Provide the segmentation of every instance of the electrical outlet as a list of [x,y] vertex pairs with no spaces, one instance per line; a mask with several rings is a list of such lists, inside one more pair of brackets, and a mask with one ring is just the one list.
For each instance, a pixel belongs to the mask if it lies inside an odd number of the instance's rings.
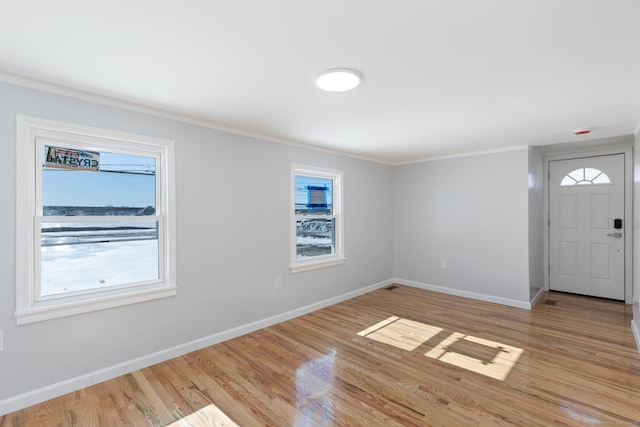
[[441,262],[441,268],[446,269],[447,267],[447,260],[442,259]]
[[276,289],[280,289],[282,286],[282,280],[281,276],[276,276],[275,281],[275,287]]

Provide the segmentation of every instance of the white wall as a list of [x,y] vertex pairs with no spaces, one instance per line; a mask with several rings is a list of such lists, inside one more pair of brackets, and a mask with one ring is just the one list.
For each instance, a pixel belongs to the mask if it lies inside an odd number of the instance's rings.
[[545,229],[543,220],[544,174],[544,159],[542,151],[540,147],[529,147],[529,173],[528,177],[529,183],[528,201],[529,233],[529,270],[530,298],[532,302],[540,293],[544,287],[544,231]]
[[[356,291],[392,277],[392,167],[342,156],[239,136],[178,121],[0,82],[0,143],[4,167],[0,170],[2,209],[0,213],[0,271],[4,272],[0,286],[0,330],[4,331],[4,351],[0,353],[0,410],[4,400],[138,358],[173,347]],[[15,325],[15,201],[16,197],[15,132],[16,114],[176,140],[177,258],[178,293],[176,297],[20,326]],[[345,253],[348,259],[344,265],[294,274],[289,273],[289,222],[290,166],[292,162],[344,171]],[[274,289],[274,278],[282,275],[283,288]]]
[[[394,168],[353,158],[240,136],[161,117],[0,82],[0,145],[3,149],[5,165],[0,171],[0,196],[4,202],[0,222],[0,265],[5,277],[0,283],[0,330],[4,331],[5,350],[0,353],[0,413],[16,401],[25,402],[20,393],[49,397],[42,390],[100,372],[118,366],[130,367],[133,360],[143,364],[154,354],[166,355],[166,350],[236,333],[271,319],[353,293],[395,277],[415,285],[424,285],[450,292],[525,307],[543,286],[542,151],[533,148],[431,161]],[[178,297],[20,326],[15,325],[15,120],[17,114],[176,140],[177,257]],[[344,171],[345,231],[345,265],[290,275],[289,270],[289,176],[291,163],[307,164]],[[636,302],[635,326],[640,332],[640,281],[636,275],[634,298]],[[635,243],[640,242],[640,197],[635,200]],[[635,189],[640,192],[640,161],[636,158]],[[283,276],[283,289],[274,289],[274,276]],[[441,268],[441,260],[447,260],[447,269]],[[640,137],[636,134],[636,150],[640,145]]]
[[[529,150],[524,148],[520,150],[431,161],[401,166],[394,168],[394,270],[396,278],[457,293],[525,307],[530,303],[529,248],[529,186],[528,182]],[[441,260],[447,260],[447,268],[441,268]]]

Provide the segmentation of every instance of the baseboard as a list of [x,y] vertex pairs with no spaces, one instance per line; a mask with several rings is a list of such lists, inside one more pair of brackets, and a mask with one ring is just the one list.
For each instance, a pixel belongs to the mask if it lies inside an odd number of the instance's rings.
[[467,291],[437,286],[419,282],[397,278],[395,278],[392,282],[400,284],[437,292],[447,294],[474,299],[482,301],[489,302],[520,308],[531,310],[532,306],[532,303],[528,301],[522,301],[499,297]]
[[640,328],[637,324],[638,322],[639,321],[635,319],[631,321],[631,326],[636,343],[639,352],[640,354]]
[[634,316],[631,322],[631,327],[639,353],[640,351],[640,306],[637,302],[634,306],[633,311]]
[[544,294],[545,290],[546,289],[542,288],[538,290],[538,291],[531,300],[530,305],[530,309],[534,307],[538,301],[542,296]]
[[392,284],[394,280],[389,279],[369,286],[274,316],[257,321],[157,352],[137,358],[64,381],[11,397],[0,401],[0,416],[4,415],[65,394],[82,389],[143,368],[240,336],[338,303]]

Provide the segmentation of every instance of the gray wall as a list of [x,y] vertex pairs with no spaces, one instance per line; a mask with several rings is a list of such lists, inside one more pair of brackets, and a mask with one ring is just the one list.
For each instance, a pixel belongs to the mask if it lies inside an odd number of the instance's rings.
[[[55,384],[268,318],[359,290],[394,277],[419,283],[528,304],[543,286],[543,155],[537,147],[393,167],[347,157],[235,135],[178,121],[0,82],[0,145],[4,150],[5,167],[0,171],[3,220],[0,224],[0,265],[5,277],[0,283],[0,328],[5,334],[5,351],[0,352],[0,400]],[[149,302],[20,326],[15,325],[15,128],[16,114],[176,140],[177,260],[178,296]],[[289,186],[291,162],[344,171],[345,249],[345,265],[294,274],[289,274]],[[640,242],[640,200],[635,200],[635,243]],[[636,158],[635,190],[640,191],[640,161]],[[283,276],[283,289],[274,289],[274,276]],[[636,274],[634,298],[638,308],[640,284]],[[440,268],[442,259],[447,260],[447,269]],[[640,314],[634,320],[640,331]],[[636,150],[640,145],[640,137],[636,135]]]
[[[0,144],[5,165],[0,171],[2,208],[0,226],[0,271],[4,272],[0,286],[0,330],[4,330],[5,350],[0,355],[0,400],[121,363],[194,340],[360,289],[392,277],[392,169],[388,166],[321,152],[234,135],[182,122],[4,83],[0,83]],[[16,198],[15,131],[16,114],[176,140],[177,270],[178,293],[176,297],[20,326],[15,322],[15,202]],[[294,162],[344,171],[345,253],[348,259],[344,265],[294,274],[289,273],[289,241],[290,165]],[[274,278],[279,275],[283,277],[283,289],[274,289]]]
[[[528,304],[530,300],[529,278],[529,190],[527,173],[529,169],[528,150],[524,148],[519,150],[424,162],[396,167],[394,173],[394,265],[395,277],[428,285],[508,299]],[[441,268],[442,259],[447,260],[447,268]]]
[[544,232],[546,228],[544,226],[543,204],[544,192],[544,160],[542,151],[540,147],[529,147],[529,173],[528,177],[529,183],[528,201],[529,205],[529,269],[530,301],[537,296],[544,286]]

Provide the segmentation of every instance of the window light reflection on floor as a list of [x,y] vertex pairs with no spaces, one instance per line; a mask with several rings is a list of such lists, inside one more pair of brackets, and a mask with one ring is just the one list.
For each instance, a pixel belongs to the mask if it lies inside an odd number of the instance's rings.
[[[499,380],[504,381],[523,353],[523,349],[470,335],[454,332],[429,350],[425,356],[489,377]],[[407,351],[412,351],[424,344],[445,330],[442,328],[406,319],[396,316],[392,316],[358,333],[358,335]]]
[[335,373],[336,349],[334,348],[328,353],[302,364],[296,371],[296,404],[297,408],[295,420],[292,425],[296,427],[314,426],[320,427],[332,425],[334,418],[333,409],[334,405],[332,390],[335,384]]

